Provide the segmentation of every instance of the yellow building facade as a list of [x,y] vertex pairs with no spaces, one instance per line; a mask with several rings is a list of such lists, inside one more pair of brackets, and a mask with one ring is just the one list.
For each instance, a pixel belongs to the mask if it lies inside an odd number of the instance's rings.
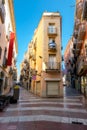
[[30,80],[30,91],[42,97],[58,97],[63,96],[62,82],[61,65],[61,58],[62,60],[61,51],[61,17],[59,13],[58,12],[54,13],[48,12],[44,12],[41,19],[39,24],[36,30],[35,30],[33,38],[29,45],[29,56],[30,74],[29,72]]

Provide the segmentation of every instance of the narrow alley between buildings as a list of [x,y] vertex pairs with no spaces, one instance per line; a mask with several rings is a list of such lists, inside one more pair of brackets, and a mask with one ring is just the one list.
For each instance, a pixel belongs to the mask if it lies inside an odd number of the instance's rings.
[[[20,88],[20,95],[19,100],[17,104],[11,104],[6,108],[5,108],[3,112],[0,112],[0,130],[54,130],[74,130],[86,130],[87,128],[87,106],[85,98],[81,95],[73,90],[72,89],[72,94],[69,95],[70,88],[65,89],[65,86],[64,89],[64,97],[62,98],[43,98],[36,96],[31,93],[29,93],[26,89],[22,88]],[[68,91],[68,96],[67,94]],[[73,94],[74,91],[74,96]]]

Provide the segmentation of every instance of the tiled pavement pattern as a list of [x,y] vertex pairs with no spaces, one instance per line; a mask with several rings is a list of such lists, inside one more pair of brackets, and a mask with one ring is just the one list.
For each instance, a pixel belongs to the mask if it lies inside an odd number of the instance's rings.
[[[68,93],[68,96],[65,94],[64,98],[41,98],[32,94],[21,88],[20,91],[20,98],[17,104],[11,104],[2,112],[0,112],[0,130],[87,130],[87,110],[86,101],[82,95],[76,93],[76,95],[71,94],[71,97]],[[69,94],[69,91],[68,92]]]

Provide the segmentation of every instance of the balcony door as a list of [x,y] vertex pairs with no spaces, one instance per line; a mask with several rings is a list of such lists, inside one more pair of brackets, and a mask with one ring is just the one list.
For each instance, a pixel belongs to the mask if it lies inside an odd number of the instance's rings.
[[50,53],[49,58],[49,68],[52,69],[56,69],[56,55],[51,55]]
[[56,29],[54,24],[50,25],[49,25],[48,29],[49,33],[53,34],[56,33]]

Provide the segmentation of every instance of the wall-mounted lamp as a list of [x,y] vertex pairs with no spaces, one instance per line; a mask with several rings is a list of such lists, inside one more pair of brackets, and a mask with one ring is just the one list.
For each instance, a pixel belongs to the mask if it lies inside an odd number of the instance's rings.
[[39,58],[42,58],[42,56],[39,56]]

